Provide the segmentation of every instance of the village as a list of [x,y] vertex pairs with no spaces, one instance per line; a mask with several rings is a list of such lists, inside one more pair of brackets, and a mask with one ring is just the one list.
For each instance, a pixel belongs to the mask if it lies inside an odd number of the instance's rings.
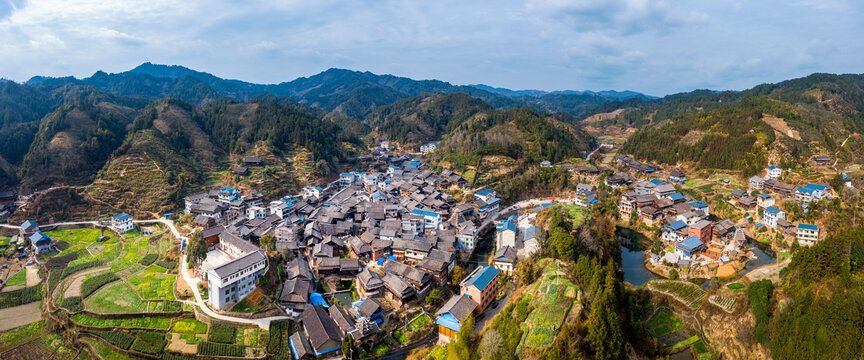
[[[579,218],[587,217],[600,198],[612,198],[623,223],[647,236],[643,266],[658,277],[674,279],[733,278],[758,256],[753,245],[757,241],[780,255],[792,246],[811,246],[824,236],[816,223],[792,222],[784,209],[797,204],[804,213],[838,196],[829,184],[810,183],[794,186],[782,181],[785,171],[773,165],[738,188],[728,179],[719,180],[731,190],[708,201],[693,190],[694,180],[678,168],[667,172],[655,165],[643,164],[625,155],[607,156],[605,166],[542,163],[541,168],[564,168],[580,181],[566,198],[532,199],[505,206],[494,189],[472,189],[463,177],[449,170],[434,172],[429,164],[412,155],[390,153],[385,141],[370,155],[360,159],[364,169],[345,173],[324,187],[310,186],[265,204],[262,194],[226,186],[185,197],[183,214],[167,214],[160,220],[136,220],[128,214],[116,214],[107,219],[41,226],[33,221],[3,227],[17,230],[6,242],[15,258],[3,265],[4,291],[20,291],[39,285],[41,270],[74,251],[88,251],[83,260],[106,259],[83,263],[48,289],[61,293],[50,304],[88,317],[102,313],[100,306],[116,311],[134,313],[141,310],[104,303],[128,290],[112,281],[128,282],[135,292],[124,295],[132,302],[144,300],[147,314],[174,312],[194,314],[194,321],[209,324],[211,331],[192,340],[177,337],[163,345],[166,350],[193,355],[224,354],[205,345],[217,322],[235,323],[244,334],[251,327],[284,332],[287,347],[294,359],[343,357],[343,340],[349,335],[356,349],[377,356],[404,354],[420,345],[440,349],[455,338],[469,316],[477,322],[477,332],[508,302],[518,264],[545,247],[545,231],[534,223],[539,211],[558,204]],[[245,157],[230,172],[241,177],[264,165],[262,158]],[[265,353],[254,341],[245,340],[233,344],[246,350],[247,357]],[[111,278],[81,293],[91,277]],[[421,146],[424,155],[435,151],[435,142]],[[198,259],[189,259],[196,246],[205,246]],[[143,276],[156,295],[137,285]],[[122,259],[108,260],[111,251],[122,254]],[[294,327],[273,326],[287,319]],[[852,187],[851,179],[844,174],[843,186]],[[610,151],[615,145],[603,144],[598,150]],[[64,263],[75,265],[83,261],[70,259]],[[69,304],[80,293],[78,306]],[[111,269],[96,276],[90,272]],[[80,240],[84,231],[91,238]]]

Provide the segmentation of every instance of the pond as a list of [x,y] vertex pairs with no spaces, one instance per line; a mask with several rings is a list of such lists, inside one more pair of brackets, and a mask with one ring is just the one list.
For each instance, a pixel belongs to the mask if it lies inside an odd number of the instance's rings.
[[340,303],[344,306],[350,306],[353,301],[353,299],[350,293],[351,292],[342,292],[338,293],[335,293],[333,297]]
[[647,269],[644,264],[644,251],[640,249],[631,250],[631,249],[625,246],[621,246],[622,268],[624,272],[624,281],[636,286],[642,285],[653,279],[659,279],[660,277]]
[[622,245],[620,246],[622,263],[622,269],[624,273],[624,281],[636,286],[640,286],[651,280],[662,278],[651,272],[645,267],[644,260],[644,251],[640,245],[646,243],[647,239],[640,233],[624,227],[617,227],[616,232]]
[[747,243],[750,245],[751,251],[756,255],[756,259],[751,259],[746,263],[745,268],[738,273],[743,275],[751,271],[764,265],[770,264],[775,262],[775,254],[771,249],[770,245],[755,241],[751,241]]

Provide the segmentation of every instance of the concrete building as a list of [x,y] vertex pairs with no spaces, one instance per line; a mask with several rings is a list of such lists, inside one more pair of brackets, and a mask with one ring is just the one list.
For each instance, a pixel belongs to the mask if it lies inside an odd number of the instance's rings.
[[801,223],[797,225],[797,238],[800,245],[807,246],[811,246],[815,244],[819,239],[819,228],[817,225],[805,224]]
[[776,207],[770,206],[763,211],[763,223],[767,226],[773,228],[777,228],[777,220],[786,218],[786,213]]
[[134,227],[133,216],[123,213],[112,216],[111,220],[112,228],[117,232],[121,234],[131,231]]
[[499,221],[496,225],[496,248],[500,249],[506,246],[515,247],[516,245],[517,226],[515,222],[509,219]]
[[475,312],[482,313],[491,303],[497,295],[499,270],[493,266],[481,266],[472,271],[460,285],[462,295],[469,296],[477,305]]
[[227,261],[206,271],[209,288],[209,302],[215,309],[221,309],[231,303],[240,301],[253,290],[258,279],[265,272],[268,265],[266,256],[262,250],[253,244],[227,232],[222,232],[216,250],[226,255]]
[[439,343],[445,344],[450,342],[460,330],[466,319],[473,313],[478,304],[469,296],[460,294],[452,296],[436,313],[436,321],[439,331]]

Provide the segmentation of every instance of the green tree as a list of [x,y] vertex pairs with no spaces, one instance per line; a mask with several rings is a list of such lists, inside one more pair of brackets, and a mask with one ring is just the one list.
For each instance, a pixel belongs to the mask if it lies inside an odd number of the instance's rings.
[[189,239],[188,250],[188,262],[191,267],[197,266],[202,261],[207,258],[208,247],[204,239],[201,231],[195,231]]
[[515,275],[518,280],[520,285],[525,285],[533,283],[535,281],[537,274],[536,264],[535,264],[534,260],[529,258],[519,263]]
[[441,293],[440,289],[432,289],[425,299],[427,303],[433,306],[437,306],[439,303],[442,297],[442,293]]
[[451,281],[452,284],[457,285],[462,282],[466,275],[465,271],[461,266],[457,265],[456,265],[450,275]]
[[341,346],[342,352],[346,359],[353,360],[359,358],[359,352],[356,347],[354,343],[354,339],[350,335],[346,335],[342,340],[342,344]]
[[270,252],[275,251],[275,238],[271,235],[265,235],[259,239],[259,243],[262,248],[267,252]]
[[447,360],[459,360],[470,359],[472,340],[473,342],[474,322],[473,315],[469,315],[463,322],[459,331],[456,335],[455,341],[451,341],[447,348],[448,351]]
[[677,270],[675,269],[671,269],[669,272],[668,280],[678,280],[679,278],[679,274]]
[[554,232],[550,238],[550,243],[558,258],[568,261],[574,260],[578,252],[578,248],[575,237],[567,232]]
[[596,299],[593,303],[588,323],[588,334],[586,339],[595,353],[596,359],[601,360],[614,360],[626,358],[624,332],[622,320],[618,310],[618,299],[615,279],[610,271],[606,270],[605,284],[598,292]]

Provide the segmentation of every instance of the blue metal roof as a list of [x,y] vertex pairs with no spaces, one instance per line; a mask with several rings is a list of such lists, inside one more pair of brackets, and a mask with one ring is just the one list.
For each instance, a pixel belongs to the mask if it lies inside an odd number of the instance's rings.
[[798,187],[796,191],[797,192],[799,193],[810,194],[812,195],[815,190],[815,189],[807,187]]
[[436,318],[436,323],[449,329],[457,332],[461,329],[461,325],[458,320],[452,314],[448,313],[444,313]]
[[682,194],[678,193],[675,193],[671,195],[670,194],[669,199],[675,201],[684,199],[684,197]]
[[525,230],[525,233],[524,238],[527,239],[535,238],[539,236],[539,231],[538,233],[539,228],[536,226],[531,226]]
[[650,180],[650,182],[655,185],[665,184],[665,182],[661,180],[657,179],[654,179]]
[[415,209],[411,211],[411,214],[425,216],[436,217],[440,217],[440,214],[436,212],[425,210],[419,209]]
[[764,210],[763,213],[765,214],[769,214],[774,215],[778,214],[782,212],[783,211],[773,206],[770,206]]
[[120,221],[122,221],[133,218],[131,217],[133,216],[124,213],[120,213],[122,214],[119,214],[112,216],[112,219]]
[[776,169],[780,169],[778,167],[771,165],[773,166],[769,166],[768,169],[772,170]]
[[678,230],[687,227],[687,224],[683,221],[679,220],[667,225],[666,226],[666,227],[672,230]]
[[503,220],[499,221],[496,227],[496,231],[501,232],[506,230],[510,230],[516,232],[517,230],[516,224],[510,221],[506,220]]
[[696,208],[703,208],[708,207],[708,206],[707,202],[703,201],[699,200],[701,201],[694,201],[689,204]]
[[688,251],[692,251],[703,245],[702,241],[696,236],[691,236],[675,244],[678,247],[684,250]]
[[808,183],[806,187],[811,189],[820,191],[824,191],[828,188],[824,185],[815,184],[811,183]]
[[479,271],[471,278],[466,281],[465,286],[474,286],[482,292],[489,283],[499,274],[499,270],[493,266],[487,266]]
[[483,196],[494,195],[495,193],[495,191],[490,189],[484,189],[475,193],[475,196]]
[[760,193],[756,195],[759,197],[764,198],[773,198],[773,196],[769,194],[764,193]]
[[34,244],[38,244],[42,243],[49,242],[51,241],[50,237],[41,232],[37,232],[30,236],[29,240]]
[[30,226],[38,227],[38,226],[35,222],[28,220],[24,222],[21,225],[22,228],[26,228]]
[[816,225],[800,223],[797,226],[798,229],[809,230],[818,231],[819,229],[820,228]]

